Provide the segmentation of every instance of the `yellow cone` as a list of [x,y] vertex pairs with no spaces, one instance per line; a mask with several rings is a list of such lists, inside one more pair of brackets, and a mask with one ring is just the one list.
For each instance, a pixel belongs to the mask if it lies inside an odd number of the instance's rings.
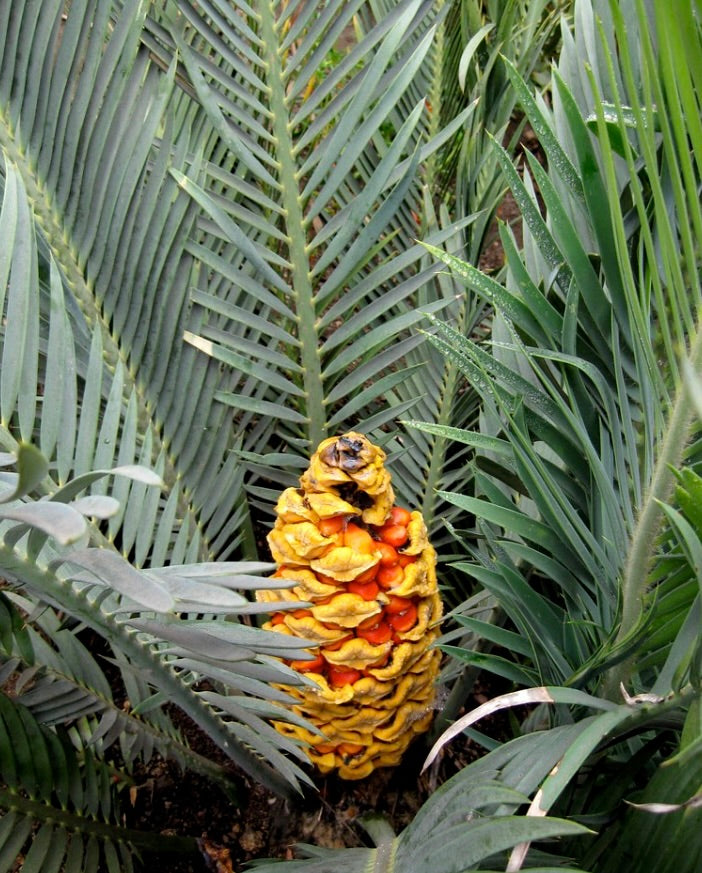
[[274,612],[264,628],[310,640],[312,661],[296,661],[291,665],[308,676],[315,685],[284,688],[297,702],[292,708],[320,730],[322,736],[286,723],[276,723],[277,730],[306,744],[310,758],[323,774],[335,771],[344,779],[362,779],[378,767],[395,766],[413,738],[430,727],[440,652],[429,647],[437,637],[442,608],[437,589],[435,552],[429,543],[422,514],[395,507],[390,475],[384,465],[386,454],[361,434],[353,432],[321,442],[300,482],[300,488],[285,489],[276,505],[277,521],[267,540],[278,567],[275,577],[290,580],[290,588],[258,592],[258,599],[265,602],[296,601],[312,605],[298,610]]

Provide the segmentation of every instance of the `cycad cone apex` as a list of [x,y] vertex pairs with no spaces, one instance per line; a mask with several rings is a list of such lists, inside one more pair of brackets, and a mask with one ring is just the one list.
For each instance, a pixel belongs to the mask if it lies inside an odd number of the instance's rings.
[[323,441],[300,480],[300,489],[287,488],[276,506],[277,520],[267,539],[278,569],[274,576],[295,582],[291,589],[258,592],[259,599],[270,603],[295,600],[311,603],[312,607],[275,612],[264,627],[316,642],[309,650],[314,660],[292,662],[292,666],[312,680],[314,685],[284,688],[298,702],[291,708],[321,730],[321,736],[292,724],[276,723],[278,731],[308,743],[308,755],[323,774],[335,770],[345,779],[361,779],[378,767],[397,765],[414,736],[429,728],[440,652],[429,647],[438,635],[442,608],[437,589],[435,550],[430,546],[422,514],[395,507],[390,475],[384,467],[385,453],[361,434],[353,432]]

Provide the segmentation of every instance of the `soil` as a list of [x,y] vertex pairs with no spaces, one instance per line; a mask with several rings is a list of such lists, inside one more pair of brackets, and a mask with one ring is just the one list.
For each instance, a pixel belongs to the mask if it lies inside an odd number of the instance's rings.
[[[308,843],[329,848],[371,846],[360,821],[365,815],[381,813],[397,834],[410,823],[427,797],[456,772],[481,755],[483,751],[461,735],[446,747],[435,764],[425,772],[420,772],[429,746],[426,738],[419,738],[409,750],[400,766],[378,770],[365,779],[353,783],[335,777],[315,778],[317,791],[309,790],[298,800],[290,801],[274,795],[236,769],[231,770],[240,789],[238,803],[229,799],[220,788],[198,774],[181,770],[176,763],[155,757],[148,766],[136,766],[124,823],[129,827],[159,833],[195,837],[199,842],[199,852],[189,855],[145,855],[145,868],[181,873],[235,873],[245,868],[247,861],[264,858],[293,859],[295,843]],[[218,749],[177,713],[171,713],[193,748],[215,760],[227,763]],[[487,699],[486,693],[478,688],[473,696],[476,707]],[[505,731],[498,718],[492,725],[492,733]]]
[[[489,274],[497,273],[504,265],[504,251],[498,235],[497,223],[493,222],[489,229],[485,243],[478,266],[482,272]],[[506,224],[510,225],[517,239],[518,244],[521,244],[521,214],[512,194],[507,191],[496,211],[497,218]]]

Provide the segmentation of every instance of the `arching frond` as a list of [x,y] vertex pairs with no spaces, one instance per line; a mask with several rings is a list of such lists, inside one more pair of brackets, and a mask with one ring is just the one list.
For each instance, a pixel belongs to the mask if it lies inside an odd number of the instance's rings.
[[[582,733],[584,725],[572,725],[551,732],[549,744],[539,743],[539,736],[522,736],[467,766],[433,793],[409,826],[396,836],[387,822],[381,816],[369,817],[362,822],[377,848],[334,849],[303,845],[297,847],[302,859],[285,863],[285,869],[295,873],[321,873],[342,867],[352,873],[360,873],[380,863],[386,873],[405,873],[410,870],[430,870],[445,873],[459,869],[504,870],[508,851],[521,841],[585,836],[589,831],[581,825],[551,817],[517,816],[512,814],[537,788],[565,751]],[[575,869],[565,866],[556,851],[542,856],[544,863],[537,868],[541,873],[554,873],[558,870],[576,873]],[[279,873],[281,862],[264,863],[255,866],[262,873]]]
[[[447,323],[440,322],[431,340],[471,380],[482,397],[483,433],[460,432],[459,443],[480,447],[490,463],[476,479],[475,493],[446,493],[444,497],[475,516],[478,546],[471,548],[472,561],[460,565],[496,597],[527,644],[525,651],[546,681],[580,685],[596,682],[609,670],[608,695],[618,694],[621,677],[631,669],[633,650],[650,669],[665,664],[674,639],[696,621],[696,605],[679,572],[679,541],[685,523],[671,506],[676,470],[697,462],[699,447],[688,448],[698,430],[678,358],[682,353],[688,378],[697,378],[702,364],[702,336],[697,318],[702,295],[698,249],[691,228],[702,228],[697,153],[702,149],[687,68],[671,73],[668,54],[656,54],[654,38],[676,39],[664,16],[645,17],[642,10],[630,22],[606,3],[596,8],[612,26],[599,31],[591,3],[579,2],[575,38],[566,34],[550,111],[508,63],[505,70],[545,151],[547,169],[530,157],[521,175],[499,143],[494,149],[524,218],[523,253],[507,228],[501,232],[508,265],[503,283],[437,249],[433,251],[463,281],[497,308],[490,350],[468,340]],[[665,607],[672,588],[679,594],[676,629],[668,628]],[[661,596],[662,613],[645,591],[646,580]],[[690,46],[700,43],[699,23],[690,27]],[[538,579],[549,580],[548,590],[541,590]],[[689,104],[683,113],[680,88]]]
[[62,870],[68,873],[97,873],[101,871],[131,871],[140,850],[147,848],[168,851],[192,852],[196,849],[195,840],[183,837],[160,837],[123,828],[119,823],[114,773],[87,751],[77,752],[63,731],[56,733],[40,725],[25,707],[0,693],[0,810],[0,857],[7,868],[18,855],[22,857],[24,870]]
[[[181,546],[189,556],[207,557],[223,526],[216,528],[212,510],[205,521],[200,515],[214,481],[234,495],[233,514],[238,493],[236,466],[226,462],[229,435],[225,425],[226,411],[212,405],[217,371],[181,341],[190,317],[189,291],[192,259],[183,246],[195,212],[170,175],[171,166],[181,166],[204,132],[192,130],[193,113],[186,98],[174,88],[175,66],[164,72],[139,43],[149,4],[132,0],[124,4],[81,2],[67,4],[51,0],[34,10],[5,6],[0,14],[0,142],[6,156],[4,219],[9,223],[14,213],[20,222],[19,239],[25,239],[29,221],[41,228],[39,280],[48,288],[40,310],[48,325],[39,336],[35,314],[24,307],[12,312],[13,332],[5,336],[5,361],[14,360],[14,368],[4,366],[3,423],[14,430],[14,414],[19,416],[19,433],[26,442],[41,434],[43,452],[52,460],[59,429],[64,435],[55,461],[59,483],[88,470],[141,461],[158,469],[171,490],[171,503],[160,505],[155,497],[134,514],[123,500],[134,491],[134,504],[143,502],[139,485],[122,484],[118,490],[124,512],[111,522],[111,535],[121,532],[124,550],[141,562],[162,557],[176,535],[155,532],[162,516],[182,532]],[[27,249],[9,273],[10,259],[3,261],[7,276],[17,285],[29,280],[32,261]],[[15,199],[22,188],[29,193],[31,211]],[[224,549],[236,546],[237,536],[230,530]],[[43,389],[39,398],[32,381],[39,377]],[[71,298],[62,306],[63,286]]]
[[[264,632],[233,621],[211,621],[206,633],[200,615],[248,615],[261,609],[232,588],[253,588],[263,583],[249,571],[260,572],[266,565],[189,564],[199,556],[198,540],[176,518],[177,496],[160,503],[161,477],[144,465],[152,460],[149,431],[139,446],[136,397],[133,392],[125,410],[120,403],[124,383],[119,362],[113,371],[101,360],[101,330],[93,330],[87,365],[94,375],[78,404],[75,371],[80,349],[72,331],[60,279],[50,256],[48,289],[39,283],[40,260],[28,203],[18,171],[8,163],[0,225],[10,243],[4,263],[8,278],[4,304],[6,330],[0,379],[1,435],[4,449],[0,502],[0,566],[6,579],[30,598],[27,610],[41,628],[41,603],[61,611],[99,634],[112,649],[137,706],[156,693],[159,708],[166,700],[181,707],[235,760],[280,790],[307,777],[295,764],[279,761],[274,771],[266,757],[280,758],[278,737],[257,713],[255,698],[270,700],[268,681],[289,676],[290,670],[269,659],[290,647],[276,634],[273,652]],[[78,675],[69,669],[59,686],[44,682],[34,704],[58,705],[67,683],[85,681],[92,703],[84,697],[76,705],[111,714],[94,730],[104,737],[117,724],[136,729],[137,721],[117,717],[96,663],[86,658]],[[43,378],[56,385],[58,408],[42,418],[43,429],[35,427]],[[152,715],[153,726],[138,730],[144,752],[154,744],[169,745],[168,726]],[[50,668],[83,659],[69,653],[70,633],[56,649],[42,647]],[[171,569],[139,569],[156,547],[169,556]],[[194,685],[203,674],[217,680],[219,691],[209,700]],[[93,484],[109,479],[127,483],[106,493],[89,493]],[[54,455],[51,465],[37,449],[18,440],[34,438]],[[248,699],[233,712],[226,710],[232,690]],[[120,441],[117,455],[94,438],[98,429],[107,442]],[[148,632],[141,636],[129,619],[147,621]],[[262,715],[285,717],[285,711],[272,704]],[[140,687],[127,677],[134,670],[140,671],[145,684]],[[44,357],[44,349],[57,349],[49,362]],[[176,650],[165,643],[175,633]],[[94,471],[91,465],[102,462],[110,466]],[[59,468],[65,458],[66,479]],[[119,550],[134,557],[131,564]]]
[[[136,569],[113,550],[80,547],[80,541],[87,536],[87,523],[72,504],[7,499],[0,509],[0,565],[10,584],[28,592],[35,604],[45,603],[98,633],[111,647],[126,678],[129,671],[138,670],[159,706],[167,701],[180,707],[228,754],[243,767],[280,792],[308,777],[299,767],[281,757],[279,748],[301,755],[299,751],[266,725],[261,717],[289,717],[279,703],[288,701],[284,695],[275,695],[267,682],[302,682],[279,658],[304,656],[306,641],[285,638],[232,620],[234,616],[261,612],[266,606],[251,603],[236,590],[273,584],[252,574],[268,565],[201,564],[146,571]],[[96,667],[87,661],[82,667],[107,696]],[[202,676],[216,681],[218,690],[204,692],[195,685]],[[147,698],[142,690],[135,704]],[[99,708],[106,708],[96,695]],[[20,472],[18,492],[23,485]],[[207,613],[218,617],[205,620]],[[66,685],[48,691],[62,691]]]
[[[201,208],[201,216],[188,248],[206,263],[192,297],[203,317],[201,328],[186,335],[191,344],[224,365],[226,380],[216,398],[235,410],[244,451],[288,449],[294,454],[317,443],[327,432],[349,429],[380,430],[414,405],[415,397],[387,404],[385,394],[408,377],[407,343],[427,312],[445,307],[445,301],[420,297],[436,271],[416,241],[424,209],[423,178],[425,164],[454,135],[472,111],[469,107],[445,128],[431,122],[422,89],[429,82],[430,46],[446,12],[420,0],[403,0],[377,16],[330,68],[322,65],[328,52],[349,30],[361,3],[335,3],[302,12],[284,4],[248,6],[180,3],[171,5],[170,50],[181,58],[192,88],[220,139],[216,150],[175,178]],[[437,245],[458,235],[459,225],[436,232]],[[401,112],[408,96],[414,105]]]
[[[130,707],[125,708],[123,700],[117,699],[98,661],[72,628],[64,626],[54,611],[46,605],[37,608],[27,599],[8,591],[0,597],[0,625],[5,630],[1,637],[0,674],[5,692],[27,708],[38,722],[48,727],[62,725],[68,728],[77,724],[86,744],[103,760],[117,742],[123,760],[129,767],[137,758],[147,763],[155,751],[165,758],[171,758],[219,783],[228,791],[231,787],[222,769],[192,750],[184,741],[156,700],[151,687],[136,676],[126,663],[123,675],[127,680],[125,690]],[[115,653],[118,662],[124,662],[124,656]]]

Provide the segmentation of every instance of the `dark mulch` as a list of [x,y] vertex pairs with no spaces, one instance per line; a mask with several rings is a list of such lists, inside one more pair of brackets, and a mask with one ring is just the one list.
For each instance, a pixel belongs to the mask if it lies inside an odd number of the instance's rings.
[[[427,741],[422,737],[411,747],[399,767],[380,770],[357,782],[347,782],[334,777],[314,779],[318,791],[308,790],[301,798],[291,801],[275,796],[238,771],[233,771],[239,790],[238,802],[233,802],[207,779],[188,771],[184,772],[173,762],[154,759],[147,767],[139,766],[134,773],[134,785],[127,801],[125,822],[128,826],[158,833],[194,836],[201,841],[201,851],[191,856],[145,856],[147,868],[179,873],[228,873],[241,870],[247,860],[266,858],[293,858],[295,843],[305,842],[324,847],[347,847],[371,845],[360,822],[365,815],[381,813],[398,833],[408,825],[429,795],[447,779],[483,752],[462,735],[446,747],[437,765],[422,774],[421,770],[427,751]],[[222,762],[221,752],[181,717],[179,727],[186,733],[194,749]],[[484,693],[476,691],[474,699],[475,706],[487,699]],[[504,732],[504,726],[497,722],[491,732]]]

